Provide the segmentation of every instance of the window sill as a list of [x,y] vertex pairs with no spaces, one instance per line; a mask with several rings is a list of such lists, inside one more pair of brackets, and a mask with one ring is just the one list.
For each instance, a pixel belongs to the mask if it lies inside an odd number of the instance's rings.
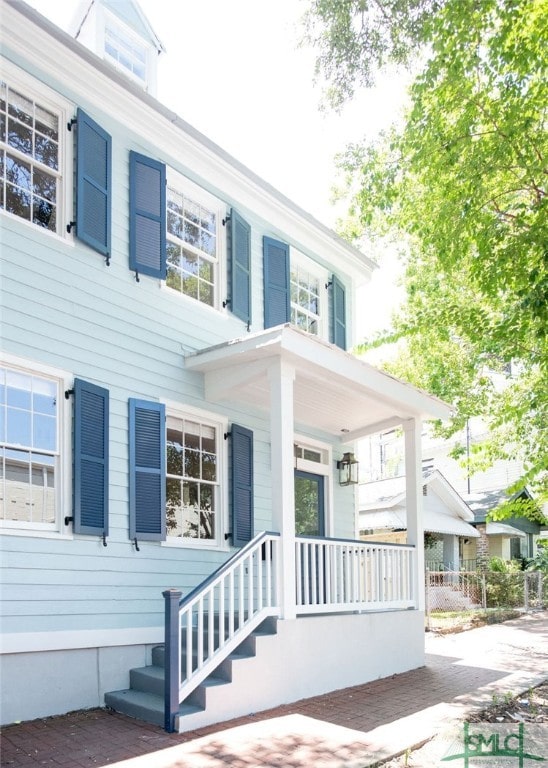
[[53,530],[43,530],[28,528],[30,529],[13,528],[0,525],[0,535],[14,536],[18,537],[37,538],[51,539],[73,541],[74,537],[72,533],[63,533]]
[[230,552],[230,547],[225,544],[221,544],[217,541],[208,542],[182,538],[168,538],[166,540],[161,542],[161,545],[167,547],[181,549],[192,549],[204,551]]

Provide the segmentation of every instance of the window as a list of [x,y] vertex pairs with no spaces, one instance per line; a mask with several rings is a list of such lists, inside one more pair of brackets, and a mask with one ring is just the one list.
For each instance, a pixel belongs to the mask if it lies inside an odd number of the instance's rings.
[[213,307],[218,305],[219,292],[218,283],[219,244],[220,240],[218,228],[222,215],[219,209],[219,202],[208,196],[202,191],[172,173],[168,180],[167,203],[167,286],[207,305]]
[[60,133],[61,119],[60,112],[54,110],[41,99],[36,98],[24,88],[15,87],[2,81],[0,85],[0,172],[1,178],[0,207],[12,214],[52,232],[58,231],[60,217],[61,175],[61,156]]
[[166,467],[166,509],[167,537],[197,539],[201,541],[216,541],[218,535],[219,479],[220,472],[218,430],[216,426],[189,418],[178,417],[169,415],[167,420]]
[[1,367],[0,372],[0,429],[1,473],[0,500],[1,518],[6,527],[29,527],[46,530],[56,528],[56,495],[59,484],[60,463],[59,436],[59,380],[13,368]]
[[336,275],[330,275],[326,269],[286,243],[264,236],[263,242],[264,310],[264,325],[265,329],[289,322],[296,327],[346,349],[346,313],[345,286]]
[[[232,545],[242,546],[253,537],[254,492],[253,487],[253,433],[248,429],[233,423],[229,429],[225,420],[212,420],[204,413],[179,411],[176,405],[167,415],[164,403],[129,399],[129,532],[131,540],[166,541],[173,544],[217,546],[225,543],[225,517],[223,511],[229,500]],[[227,464],[230,476],[230,500],[226,478]]]
[[123,26],[110,17],[106,20],[105,27],[104,52],[106,60],[111,60],[114,65],[137,80],[142,84],[146,84],[147,68],[147,48],[144,43],[134,36]]
[[330,280],[328,272],[297,251],[292,248],[291,253],[290,281],[291,305],[291,323],[300,329],[323,338],[327,338],[327,330],[328,298],[326,286]]
[[300,328],[312,334],[319,335],[320,331],[320,312],[321,308],[320,287],[320,280],[307,269],[298,264],[291,267],[291,323]]

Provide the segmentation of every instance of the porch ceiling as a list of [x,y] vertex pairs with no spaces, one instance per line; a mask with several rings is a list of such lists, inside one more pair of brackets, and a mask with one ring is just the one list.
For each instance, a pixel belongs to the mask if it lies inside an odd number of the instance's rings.
[[229,401],[246,404],[266,411],[270,410],[270,378],[273,370],[279,371],[281,362],[287,370],[294,370],[294,416],[296,425],[311,426],[333,436],[338,436],[344,444],[365,435],[396,425],[409,418],[448,418],[451,411],[446,403],[380,371],[351,354],[288,325],[284,325],[197,352],[185,357],[185,368],[203,373],[206,398],[212,401]]

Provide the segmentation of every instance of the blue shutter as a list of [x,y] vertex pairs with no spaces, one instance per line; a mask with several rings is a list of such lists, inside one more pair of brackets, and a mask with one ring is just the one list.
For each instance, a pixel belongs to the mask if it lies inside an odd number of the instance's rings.
[[232,540],[234,546],[241,547],[253,538],[254,532],[254,503],[253,480],[253,434],[250,430],[232,423],[231,430],[231,486]]
[[112,165],[112,138],[82,110],[77,109],[77,159],[76,208],[76,236],[96,251],[108,257],[111,251],[111,187]]
[[286,323],[290,321],[290,282],[289,249],[288,244],[274,240],[268,237],[263,237],[264,276],[264,327],[267,328]]
[[333,274],[331,289],[332,289],[331,306],[331,342],[343,349],[346,350],[346,309],[345,288],[341,281]]
[[130,224],[129,243],[130,253],[129,264],[131,269],[137,272],[162,279],[166,279],[166,172],[165,165],[130,150]]
[[79,379],[74,379],[74,445],[73,490],[74,515],[73,525],[75,533],[97,535],[108,535],[108,485],[109,425],[109,391]]
[[232,312],[239,318],[250,325],[251,319],[251,261],[250,226],[233,208],[230,215],[229,260],[231,272],[231,288],[230,307]]
[[129,472],[130,538],[149,540],[164,540],[166,536],[165,491],[165,405],[158,403],[129,399]]

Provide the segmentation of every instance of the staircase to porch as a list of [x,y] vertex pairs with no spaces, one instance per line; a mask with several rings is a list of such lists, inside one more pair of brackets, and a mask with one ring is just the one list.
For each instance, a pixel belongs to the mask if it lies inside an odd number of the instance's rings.
[[[163,726],[168,731],[189,730],[236,716],[238,709],[260,706],[264,708],[272,703],[263,696],[270,686],[277,686],[278,704],[287,694],[287,687],[280,686],[287,657],[281,650],[293,655],[296,645],[287,640],[290,622],[277,623],[282,614],[282,591],[289,606],[287,619],[303,616],[321,617],[327,614],[360,614],[416,608],[415,553],[413,547],[314,537],[297,537],[291,545],[294,559],[290,570],[283,568],[282,543],[279,534],[265,532],[257,536],[186,597],[176,590],[165,591],[165,644],[152,649],[152,665],[130,670],[130,688],[105,694],[105,704],[117,711]],[[306,680],[317,677],[318,664],[308,670]],[[334,637],[329,648],[338,647],[339,639]],[[330,633],[324,625],[324,637]],[[293,672],[300,675],[300,667]]]
[[[204,719],[203,715],[209,707],[218,712],[220,700],[227,700],[227,686],[232,686],[230,697],[245,695],[238,684],[235,666],[244,665],[259,654],[265,638],[274,637],[277,632],[277,618],[268,617],[240,643],[179,705],[179,718],[185,718],[186,728],[200,727]],[[165,678],[165,645],[153,647],[151,665],[130,670],[130,689],[105,693],[105,705],[118,712],[160,726],[164,726]],[[197,664],[198,630],[196,626],[193,630],[193,650],[192,667],[196,670]],[[183,651],[181,655],[181,668],[186,669],[186,642],[183,640]],[[214,644],[218,648],[219,640],[219,632],[216,628]],[[224,625],[228,629],[228,617],[225,616]],[[209,639],[206,631],[205,642]],[[218,626],[218,616],[215,623]]]

